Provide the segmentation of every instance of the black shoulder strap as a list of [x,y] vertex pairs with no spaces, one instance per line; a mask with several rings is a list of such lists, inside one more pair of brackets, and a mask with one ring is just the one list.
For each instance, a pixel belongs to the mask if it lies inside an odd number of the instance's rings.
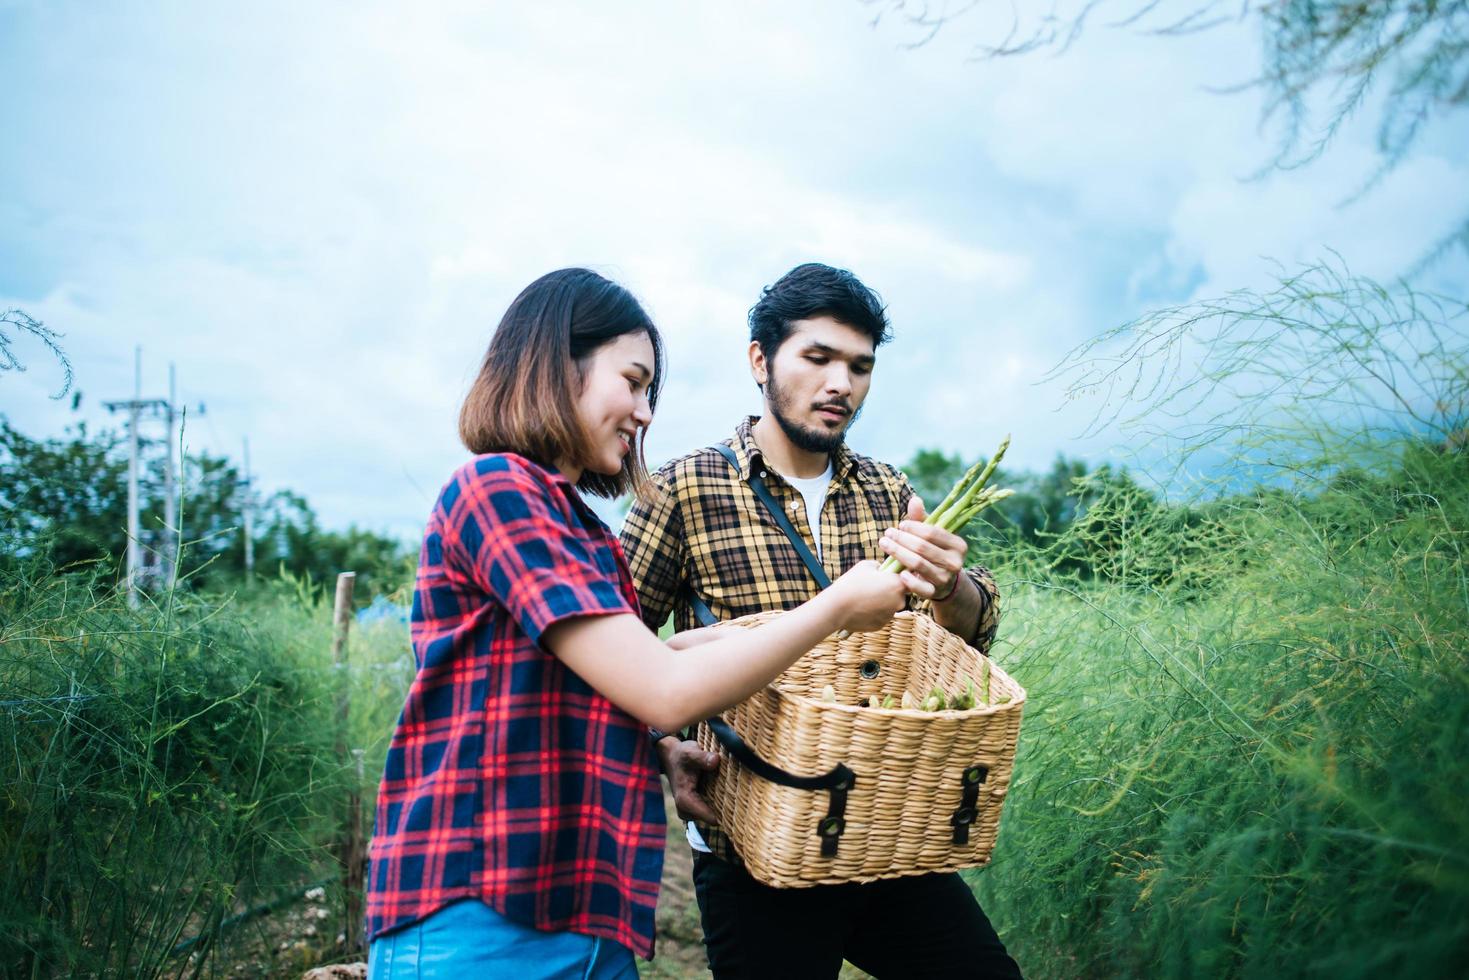
[[690,606],[698,623],[702,627],[713,626],[719,622],[708,605],[691,586],[685,586]]
[[[765,484],[762,475],[752,469],[747,482],[758,499],[772,516],[794,548],[819,588],[823,589],[831,585],[831,580],[818,560],[796,530]],[[714,625],[718,621],[704,600],[690,587],[688,591],[690,604],[696,618],[702,626]],[[713,446],[738,473],[738,458],[732,448],[721,443]]]
[[[748,482],[756,496],[770,513],[793,546],[819,587],[823,589],[831,585],[831,580],[820,563],[793,526],[764,483],[762,474],[751,469]],[[721,443],[713,447],[722,454],[733,468],[738,469],[737,458],[732,448]]]

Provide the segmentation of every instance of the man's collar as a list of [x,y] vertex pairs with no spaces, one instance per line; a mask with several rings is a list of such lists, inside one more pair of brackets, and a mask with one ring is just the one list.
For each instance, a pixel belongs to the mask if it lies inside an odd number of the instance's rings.
[[[763,454],[753,435],[753,427],[759,420],[760,416],[748,416],[738,425],[731,443],[739,463],[741,480],[748,481],[753,468],[757,473],[764,463]],[[854,469],[855,457],[844,440],[831,454],[832,480],[833,485],[841,484]]]

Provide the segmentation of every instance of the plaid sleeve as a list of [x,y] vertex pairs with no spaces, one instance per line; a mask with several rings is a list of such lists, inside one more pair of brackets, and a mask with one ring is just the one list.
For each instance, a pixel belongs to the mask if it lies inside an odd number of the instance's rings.
[[981,609],[975,634],[968,642],[982,653],[988,654],[998,628],[1001,606],[999,589],[990,570],[981,565],[972,565],[965,569],[965,574],[969,576],[978,590],[981,600]]
[[[987,654],[997,632],[1000,610],[1000,594],[992,573],[984,565],[974,564],[963,570],[977,588],[981,602],[980,611],[975,632],[968,642],[982,653]],[[899,514],[906,514],[909,502],[916,492],[906,477],[902,475],[899,493]],[[931,603],[925,601],[918,607],[931,614]]]
[[649,492],[636,498],[624,522],[620,538],[637,591],[644,623],[655,632],[663,625],[671,611],[685,575],[685,537],[681,512],[671,487],[661,475],[653,474]]
[[500,602],[523,633],[538,645],[545,630],[555,623],[574,616],[635,613],[619,589],[617,559],[610,539],[604,544],[589,535],[556,485],[512,458],[491,456],[474,461],[445,491],[444,507],[450,526],[458,532],[444,535],[460,549],[466,573],[488,594]]

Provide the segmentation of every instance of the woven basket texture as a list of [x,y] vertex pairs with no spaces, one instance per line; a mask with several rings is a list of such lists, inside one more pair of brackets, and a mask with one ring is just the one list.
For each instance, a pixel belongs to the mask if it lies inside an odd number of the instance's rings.
[[[725,719],[763,760],[799,776],[819,775],[842,763],[856,774],[835,856],[823,856],[818,826],[829,810],[830,793],[781,787],[750,772],[720,747],[707,725],[699,725],[697,738],[703,748],[721,753],[720,767],[704,789],[751,875],[770,886],[789,887],[889,878],[982,865],[990,859],[1012,770],[1026,692],[1000,668],[926,616],[902,612],[881,630],[828,638],[761,691],[724,714]],[[970,677],[981,690],[988,677],[988,702],[970,710],[928,711],[858,707],[869,695],[890,696],[899,704],[905,690],[921,702],[935,687],[958,693]],[[978,764],[988,768],[966,844],[955,844],[952,817],[961,802],[964,770]],[[781,614],[775,611],[730,621],[721,628],[751,628]],[[836,704],[820,699],[826,686],[834,688]]]

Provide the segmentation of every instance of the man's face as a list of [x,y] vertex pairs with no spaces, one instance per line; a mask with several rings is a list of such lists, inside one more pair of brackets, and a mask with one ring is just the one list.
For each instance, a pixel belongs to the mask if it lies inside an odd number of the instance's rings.
[[791,441],[803,451],[830,453],[840,444],[866,398],[875,361],[873,342],[868,336],[826,315],[793,322],[792,331],[773,356],[767,359],[757,343],[750,344],[751,369],[756,381],[764,386],[766,406]]

